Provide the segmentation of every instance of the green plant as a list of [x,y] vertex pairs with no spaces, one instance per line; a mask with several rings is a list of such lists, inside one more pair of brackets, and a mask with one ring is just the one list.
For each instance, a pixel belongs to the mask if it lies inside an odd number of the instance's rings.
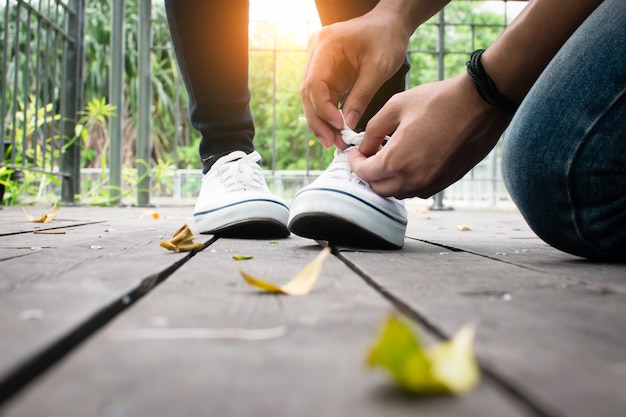
[[109,118],[116,114],[116,106],[106,103],[106,99],[103,97],[101,98],[95,98],[89,101],[83,111],[79,112],[80,117],[75,126],[75,136],[68,141],[63,148],[63,152],[71,146],[79,139],[81,139],[83,151],[87,151],[88,140],[90,132],[93,128],[97,127],[102,129],[106,132]]
[[[37,100],[31,96],[27,103],[17,102],[17,110],[7,124],[5,143],[4,165],[0,167],[0,184],[2,204],[15,205],[22,201],[27,196],[31,196],[37,199],[43,198],[48,185],[52,183],[58,186],[60,182],[53,172],[59,168],[57,164],[60,152],[58,144],[57,123],[61,118],[59,114],[54,114],[52,102],[42,106],[37,106]],[[43,171],[45,167],[49,167],[52,172]]]
[[151,191],[157,194],[164,194],[168,195],[172,193],[174,188],[174,175],[176,167],[172,161],[168,159],[160,161],[152,168],[151,176],[152,180],[152,186]]
[[[29,169],[18,170],[9,168],[2,166],[0,169],[0,187],[3,204],[11,206],[19,204],[27,204],[36,201],[40,201],[49,194],[46,192],[49,185],[53,184],[57,186],[61,185],[60,180],[53,174],[45,172],[34,171]],[[50,196],[52,201],[57,198],[53,196]],[[25,198],[29,196],[32,197],[30,201]]]
[[[49,103],[38,108],[34,97],[30,97],[27,103],[18,102],[18,109],[8,123],[5,143],[11,144],[5,148],[5,161],[9,161],[13,166],[32,167],[36,168],[54,164],[60,154],[57,145],[59,136],[55,132],[57,128],[53,125],[61,119],[61,115],[53,113],[53,104]],[[43,129],[47,125],[50,129]]]

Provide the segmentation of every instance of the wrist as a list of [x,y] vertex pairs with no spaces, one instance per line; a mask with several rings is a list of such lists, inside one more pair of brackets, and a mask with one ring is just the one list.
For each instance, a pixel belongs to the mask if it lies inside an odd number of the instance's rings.
[[466,62],[467,74],[475,86],[477,91],[484,101],[508,114],[514,114],[517,109],[518,104],[510,99],[499,90],[495,81],[489,75],[481,62],[481,58],[485,50],[480,49],[472,52],[470,59]]
[[436,13],[442,9],[451,0],[380,0],[374,9],[378,15],[378,13],[390,16],[396,22],[393,26],[395,30],[399,28],[406,34],[407,41],[419,25],[425,22]]

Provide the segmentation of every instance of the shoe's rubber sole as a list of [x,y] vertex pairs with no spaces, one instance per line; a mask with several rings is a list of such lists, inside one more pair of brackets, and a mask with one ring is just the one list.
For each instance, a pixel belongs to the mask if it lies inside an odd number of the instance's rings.
[[286,225],[289,214],[288,208],[282,204],[271,200],[249,200],[204,212],[198,212],[193,215],[196,225],[200,233],[207,234],[214,234],[221,237],[250,238],[260,239],[267,238],[280,238],[287,237],[290,233]]
[[353,247],[366,248],[397,249],[403,247],[406,228],[406,219],[385,212],[349,194],[338,191],[323,189],[309,189],[296,196],[290,209],[291,215],[288,226],[291,232],[300,236],[314,239],[327,241],[333,244]]

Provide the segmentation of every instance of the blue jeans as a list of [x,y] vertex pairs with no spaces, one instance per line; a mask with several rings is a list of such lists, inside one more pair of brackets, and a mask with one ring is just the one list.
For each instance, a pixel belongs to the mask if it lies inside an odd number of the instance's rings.
[[564,45],[531,89],[512,121],[505,136],[503,154],[503,174],[509,193],[534,232],[547,243],[561,250],[578,256],[600,260],[626,260],[626,54],[626,2],[622,0],[605,0]]
[[[249,0],[166,0],[165,4],[170,31],[179,66],[189,97],[189,110],[191,125],[202,134],[199,150],[205,174],[219,157],[239,149],[250,154],[254,149],[253,140],[255,132],[252,114],[249,106],[250,94],[248,83],[248,38]],[[324,25],[360,16],[373,8],[379,0],[315,0],[321,20]],[[406,59],[405,64],[380,90],[364,114],[356,129],[363,130],[367,121],[391,96],[405,89],[405,76],[409,67]]]

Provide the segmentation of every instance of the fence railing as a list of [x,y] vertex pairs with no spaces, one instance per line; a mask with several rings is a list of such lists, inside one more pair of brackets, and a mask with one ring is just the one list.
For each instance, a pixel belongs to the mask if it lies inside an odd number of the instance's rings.
[[82,107],[83,24],[85,0],[5,0],[0,6],[0,68],[2,72],[0,88],[0,131],[2,135],[0,142],[0,191],[13,193],[25,176],[39,176],[43,182],[54,181],[62,184],[62,197],[64,202],[72,202],[79,189],[80,167],[80,144],[75,141],[75,125],[79,111]]
[[[500,23],[495,24],[491,23],[451,21],[445,9],[433,19],[421,27],[414,35],[414,39],[427,38],[430,33],[436,35],[436,42],[432,45],[427,42],[419,43],[407,51],[412,68],[407,76],[407,87],[412,87],[422,82],[442,80],[448,76],[454,60],[467,59],[472,51],[480,47],[487,47],[486,40],[491,41],[508,25],[514,14],[509,1],[472,1],[472,5],[482,4],[502,16]],[[500,155],[501,149],[498,145],[483,161],[458,182],[433,198],[432,208],[445,209],[444,198],[452,204],[486,204],[493,205],[508,204],[509,198],[502,180],[500,169]],[[274,192],[289,199],[294,187],[305,185],[310,179],[315,177],[315,171],[308,171],[308,154],[306,175],[294,171],[294,175],[287,177],[284,171],[276,170],[277,149],[276,124],[276,100],[264,104],[264,108],[272,108],[271,159],[266,159],[267,179],[274,187]],[[250,54],[251,63],[264,53],[272,53],[271,65],[266,70],[273,73],[272,89],[275,95],[280,88],[276,84],[276,74],[277,62],[282,54],[306,54],[306,47],[283,49],[274,46],[280,42],[269,39],[266,46],[251,45]],[[425,56],[431,57],[430,65],[434,61],[437,70],[428,78],[421,74],[420,58]],[[451,47],[450,40],[464,28],[466,41],[462,47]],[[197,178],[197,170],[195,175],[187,170],[181,170],[180,175],[176,174],[178,184],[188,178]],[[319,26],[319,22],[300,22],[302,26],[314,30]],[[180,101],[180,121],[187,117],[185,103]],[[301,140],[308,143],[310,132],[306,131]],[[251,22],[253,27],[263,22]],[[252,96],[256,93],[253,85]],[[275,29],[273,33],[278,34],[279,30]],[[491,33],[485,36],[485,30]],[[175,196],[180,195],[174,191]]]
[[[20,175],[40,174],[43,181],[53,182],[65,202],[72,202],[81,189],[81,165],[80,142],[75,139],[75,124],[83,104],[82,78],[85,0],[0,0],[0,66],[2,73],[0,88],[0,131],[3,135],[0,145],[0,185],[18,182]],[[463,59],[476,47],[481,47],[478,34],[485,30],[497,33],[508,24],[508,1],[475,2],[469,3],[499,6],[504,18],[496,25],[477,22],[450,21],[445,10],[421,28],[416,37],[435,37],[437,42],[410,47],[408,53],[413,67],[407,78],[409,87],[421,82],[443,79],[454,60]],[[138,0],[139,7],[138,84],[129,87],[138,89],[136,114],[131,115],[136,122],[137,138],[136,157],[144,162],[150,160],[151,138],[150,124],[152,99],[150,75],[150,56],[165,45],[151,45],[151,31],[158,25],[166,25],[165,20],[154,20],[151,8],[163,6],[150,0]],[[107,177],[112,190],[120,189],[123,165],[119,156],[122,138],[121,123],[124,119],[122,100],[124,72],[122,64],[125,55],[123,17],[126,0],[113,0],[111,4],[111,75],[107,98],[117,106],[117,113],[111,120]],[[485,160],[456,185],[446,191],[447,195],[465,199],[487,200],[496,205],[506,197],[499,170],[499,148],[496,148]],[[135,184],[137,190],[136,203],[148,205],[153,187],[145,164],[137,164],[137,178],[142,178],[143,184]],[[450,49],[449,40],[458,34],[457,27],[470,27],[466,43],[462,48]],[[274,57],[274,70],[277,56],[293,53],[305,55],[307,46],[282,50],[275,41],[269,48]],[[436,70],[428,80],[419,62],[424,56],[436,61]],[[185,100],[177,100],[177,119],[181,124],[188,123]],[[272,145],[271,176],[278,176],[275,164],[277,147]],[[269,120],[273,124],[272,143],[276,143],[276,108]],[[256,53],[264,54],[266,47],[251,46],[251,61]],[[266,109],[276,103],[276,77],[273,79],[274,96]],[[304,144],[311,141],[308,130],[301,138]],[[435,205],[442,206],[443,194],[436,198]],[[284,184],[284,180],[271,178],[271,183]],[[308,181],[308,174],[293,182]],[[288,197],[288,189],[276,191]],[[112,203],[120,197],[111,193]],[[319,22],[311,22],[311,28],[315,28]],[[178,152],[174,146],[174,161]],[[187,175],[182,171],[176,178]],[[179,136],[171,138],[178,142]],[[307,152],[307,173],[309,157]]]

